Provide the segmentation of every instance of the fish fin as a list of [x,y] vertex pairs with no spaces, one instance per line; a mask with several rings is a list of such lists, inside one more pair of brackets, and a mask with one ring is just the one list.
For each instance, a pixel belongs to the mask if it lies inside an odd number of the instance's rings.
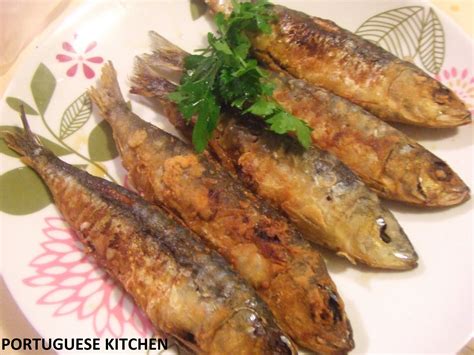
[[146,54],[142,55],[142,59],[155,71],[165,74],[167,78],[171,79],[177,83],[180,81],[185,65],[185,58],[190,54],[176,46],[155,32],[151,31],[150,36],[152,44],[151,45],[153,52],[152,54]]
[[110,117],[110,112],[117,109],[125,109],[129,110],[127,105],[121,93],[117,78],[117,72],[110,61],[103,65],[101,76],[96,86],[97,87],[92,87],[88,90],[88,94],[91,99],[98,107],[104,117]]
[[131,79],[132,85],[130,92],[134,94],[138,94],[147,97],[155,97],[167,99],[169,94],[177,90],[177,86],[172,83],[151,68],[143,57],[136,57],[134,65],[134,71]]
[[153,50],[157,50],[161,51],[172,52],[179,56],[184,56],[184,57],[188,55],[184,50],[175,45],[171,42],[165,38],[154,31],[149,31],[149,35],[151,42],[151,46]]
[[[37,136],[33,134],[29,126],[23,106],[24,105],[20,106],[21,112],[21,118],[23,127],[23,131],[19,128],[16,132],[8,132],[4,131],[0,133],[2,138],[10,148],[22,156],[27,158],[44,154],[45,148],[41,144]],[[29,159],[24,160],[28,163]]]

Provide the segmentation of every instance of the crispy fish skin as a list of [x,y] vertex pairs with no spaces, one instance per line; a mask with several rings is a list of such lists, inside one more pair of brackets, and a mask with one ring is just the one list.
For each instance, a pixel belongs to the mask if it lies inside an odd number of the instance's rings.
[[346,352],[353,348],[352,331],[341,299],[334,284],[328,275],[324,261],[319,253],[281,216],[244,188],[207,154],[197,155],[190,146],[134,115],[125,104],[116,81],[116,73],[111,65],[105,65],[96,89],[91,89],[90,94],[105,119],[110,123],[125,166],[135,186],[149,201],[165,206],[179,217],[188,227],[199,235],[224,256],[234,267],[257,291],[270,308],[281,327],[299,344],[319,352],[328,353]]
[[[382,197],[424,207],[442,207],[460,204],[470,197],[469,188],[447,164],[403,133],[353,103],[322,88],[293,77],[286,73],[269,72],[269,79],[275,87],[273,98],[285,109],[306,122],[312,129],[312,140],[314,145],[333,154],[353,171],[370,187]],[[182,71],[184,59],[186,52],[170,43],[158,34],[150,32],[155,51],[150,55],[143,55],[144,59],[151,68],[158,68],[169,76],[174,76]]]
[[[375,268],[403,270],[414,268],[417,263],[417,255],[405,234],[391,213],[382,207],[376,195],[367,188],[352,172],[333,156],[314,147],[305,151],[292,139],[266,131],[262,124],[248,117],[243,119],[228,113],[222,117],[210,143],[211,150],[229,170],[240,177],[250,188],[285,212],[307,239],[333,250],[353,262],[360,262]],[[175,87],[150,68],[146,69],[135,70],[133,92],[158,99],[171,122],[185,134],[189,127],[184,122],[175,105],[167,100],[168,93],[174,91]]]
[[175,337],[190,349],[198,353],[219,354],[297,354],[290,340],[279,330],[266,306],[249,286],[238,277],[220,255],[206,248],[196,236],[173,220],[161,210],[148,204],[136,194],[102,179],[90,175],[60,160],[49,151],[38,144],[26,123],[26,133],[7,133],[5,139],[10,147],[22,155],[25,163],[35,169],[50,188],[57,206],[73,229],[78,232],[78,237],[101,266],[131,294],[137,303],[146,313],[155,327]]
[[[471,122],[471,113],[455,93],[431,77],[415,65],[400,59],[378,46],[338,26],[333,22],[308,15],[282,6],[275,5],[268,8],[276,15],[271,34],[250,34],[254,53],[263,62],[287,72],[296,77],[320,86],[361,106],[383,120],[400,122],[413,125],[442,128],[463,125]],[[206,0],[213,12],[222,11],[229,14],[232,6],[229,0]]]
[[312,141],[316,146],[335,155],[359,176],[364,182],[382,197],[424,207],[438,207],[456,205],[468,199],[470,194],[469,188],[446,163],[400,131],[387,124],[358,106],[326,90],[282,73],[280,75],[272,74],[272,83],[276,85],[273,97],[283,108],[306,122],[312,129]]

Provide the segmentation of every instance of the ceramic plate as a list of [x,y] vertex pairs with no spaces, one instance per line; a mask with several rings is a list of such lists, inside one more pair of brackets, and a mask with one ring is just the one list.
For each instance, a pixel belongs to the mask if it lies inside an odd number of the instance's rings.
[[[125,175],[110,137],[110,131],[93,110],[84,91],[95,83],[103,61],[112,60],[119,74],[120,83],[124,92],[128,91],[134,56],[149,50],[148,31],[154,29],[188,51],[203,46],[206,33],[212,28],[208,16],[199,16],[201,8],[186,1],[157,1],[140,1],[86,2],[78,9],[52,24],[37,42],[31,53],[17,72],[0,105],[2,130],[19,124],[18,104],[24,102],[32,129],[43,137],[44,143],[65,160],[95,174],[126,185]],[[420,256],[419,268],[409,272],[376,272],[351,266],[343,260],[328,257],[328,267],[345,301],[354,332],[357,353],[455,353],[471,338],[473,328],[472,295],[472,200],[459,206],[447,209],[423,210],[386,202],[409,236]],[[37,331],[44,337],[130,337],[151,335],[151,326],[144,316],[123,292],[87,257],[51,201],[49,195],[35,174],[23,165],[2,143],[0,150],[1,173],[0,180],[1,199],[2,275],[16,302]],[[472,107],[474,103],[473,43],[451,20],[428,2],[400,1],[314,1],[281,1],[290,7],[334,21],[343,27],[360,33],[398,55],[414,62],[451,88]],[[419,128],[403,129],[433,152],[448,162],[472,188],[473,166],[473,125],[454,129],[436,130]],[[129,96],[133,110],[145,119],[170,130],[166,120],[136,98]]]

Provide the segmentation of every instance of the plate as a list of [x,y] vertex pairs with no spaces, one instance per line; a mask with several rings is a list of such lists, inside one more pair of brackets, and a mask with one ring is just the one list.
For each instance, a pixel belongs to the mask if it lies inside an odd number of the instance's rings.
[[[126,177],[111,141],[110,131],[92,108],[83,92],[96,81],[102,62],[112,60],[118,72],[123,93],[128,91],[134,56],[149,51],[148,30],[155,30],[188,51],[204,46],[205,35],[212,27],[209,16],[198,17],[201,9],[187,1],[89,1],[53,24],[43,35],[16,74],[0,104],[1,126],[19,126],[18,104],[24,102],[32,129],[44,138],[44,142],[65,160],[95,174],[127,185]],[[420,256],[420,266],[411,272],[380,272],[352,266],[338,258],[328,257],[328,268],[345,301],[354,332],[356,347],[353,353],[455,353],[472,337],[472,255],[472,200],[454,208],[423,210],[386,202],[408,234]],[[30,322],[44,338],[151,336],[152,329],[146,318],[129,299],[83,252],[73,233],[64,222],[38,178],[4,147],[0,145],[1,193],[2,275],[13,297]],[[334,21],[344,28],[355,31],[370,18],[381,25],[371,35],[388,30],[379,43],[407,60],[412,60],[457,92],[472,108],[474,103],[473,45],[469,38],[439,10],[427,2],[413,1],[277,1],[290,7]],[[473,125],[459,128],[440,130],[400,127],[449,163],[469,185],[473,187]],[[167,121],[138,98],[127,95],[133,109],[139,116],[173,132]],[[421,40],[437,50],[430,54],[420,46]]]

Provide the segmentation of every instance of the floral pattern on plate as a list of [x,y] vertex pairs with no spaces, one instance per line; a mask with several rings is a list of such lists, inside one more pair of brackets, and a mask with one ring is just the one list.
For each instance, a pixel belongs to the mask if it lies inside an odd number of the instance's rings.
[[42,253],[36,257],[28,265],[34,269],[34,275],[24,279],[23,282],[30,287],[39,287],[45,292],[37,301],[37,305],[46,305],[54,308],[53,317],[73,315],[79,320],[84,320],[90,322],[96,336],[104,336],[123,337],[125,324],[131,325],[141,336],[148,337],[153,335],[153,327],[139,308],[134,304],[132,299],[89,257],[84,252],[84,248],[75,236],[73,230],[68,227],[64,219],[60,217],[51,216],[44,219],[46,225],[42,230],[45,240],[41,242]]

